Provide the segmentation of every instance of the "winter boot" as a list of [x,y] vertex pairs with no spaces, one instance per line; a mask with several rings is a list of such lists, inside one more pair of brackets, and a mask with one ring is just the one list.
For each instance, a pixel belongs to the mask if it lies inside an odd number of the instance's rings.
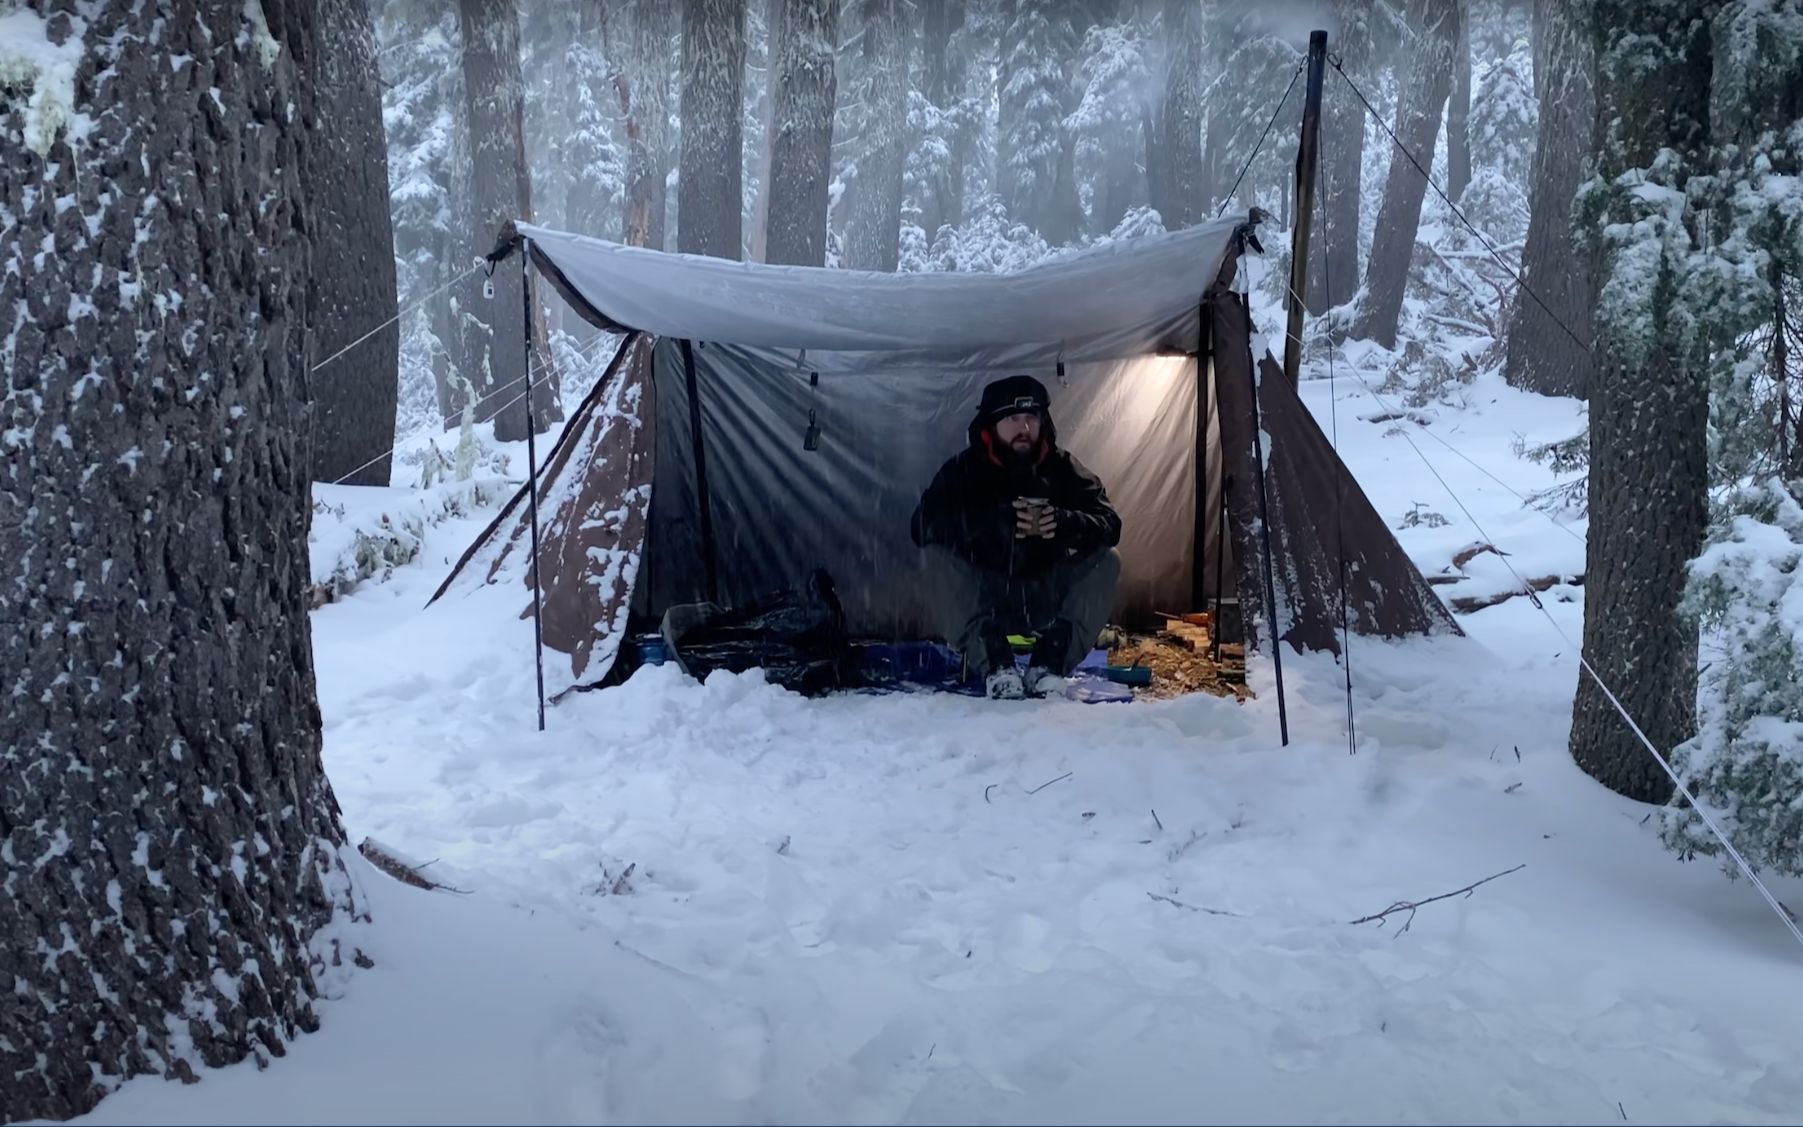
[[1033,697],[1044,697],[1062,695],[1066,687],[1066,680],[1054,670],[1041,665],[1034,664],[1028,667],[1022,680],[1023,689],[1026,694]]
[[992,699],[1018,700],[1023,698],[1025,694],[1023,679],[1020,673],[1013,665],[1009,664],[990,673],[986,679],[985,684],[987,695]]

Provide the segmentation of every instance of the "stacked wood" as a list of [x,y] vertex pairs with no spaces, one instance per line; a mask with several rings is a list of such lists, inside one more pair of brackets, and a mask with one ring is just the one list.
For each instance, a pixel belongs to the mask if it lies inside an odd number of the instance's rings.
[[1198,692],[1244,700],[1252,694],[1244,687],[1244,664],[1229,663],[1225,654],[1220,665],[1213,660],[1208,646],[1193,646],[1168,630],[1155,635],[1132,635],[1121,645],[1110,650],[1110,663],[1114,665],[1141,665],[1152,670],[1152,683],[1135,691],[1135,696],[1153,699],[1167,699]]

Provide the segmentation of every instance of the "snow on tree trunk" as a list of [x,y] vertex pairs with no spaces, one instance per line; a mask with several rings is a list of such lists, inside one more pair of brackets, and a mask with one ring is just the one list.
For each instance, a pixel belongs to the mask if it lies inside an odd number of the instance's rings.
[[6,390],[0,406],[0,558],[10,622],[0,634],[0,892],[0,1121],[77,1116],[133,1075],[195,1079],[196,1069],[283,1055],[286,1041],[319,1025],[313,1006],[362,955],[339,945],[362,910],[342,853],[345,835],[324,769],[308,618],[307,309],[318,145],[313,81],[319,46],[313,6],[269,0],[197,2],[178,21],[159,4],[86,5],[78,18],[53,0],[38,0],[9,12],[7,51],[26,44],[38,65],[8,70],[9,98],[0,108],[0,308],[17,311],[0,343]]
[[839,0],[778,0],[784,7],[772,71],[777,77],[772,121],[771,164],[766,194],[769,199],[765,252],[768,263],[824,266],[836,88],[835,55],[838,40]]
[[615,199],[623,195],[625,167],[610,130],[618,109],[610,78],[617,64],[608,56],[607,11],[598,3],[585,3],[579,10],[576,41],[551,48],[568,67],[556,92],[567,107],[565,133],[551,140],[552,159],[564,166],[566,207],[564,221],[569,228],[584,234],[600,236],[611,226],[611,208]]
[[622,242],[662,250],[666,248],[667,182],[671,164],[669,134],[670,102],[670,54],[674,45],[673,27],[674,5],[667,0],[639,0],[631,6],[630,39],[622,50],[626,61],[615,83],[626,91],[629,142],[625,175],[625,199]]
[[[1392,156],[1367,270],[1367,295],[1353,335],[1374,340],[1386,348],[1394,348],[1427,185],[1423,173],[1399,151]],[[1431,169],[1443,114],[1453,80],[1454,56],[1462,35],[1463,0],[1427,3],[1409,76],[1401,92],[1396,133],[1401,144],[1426,168]]]
[[681,126],[678,196],[678,250],[736,260],[742,257],[743,158],[742,149],[743,77],[747,45],[746,0],[683,0]]
[[1453,83],[1447,109],[1448,167],[1447,193],[1455,202],[1460,201],[1472,178],[1472,162],[1470,126],[1473,74],[1470,31],[1471,23],[1468,0],[1455,0],[1463,10],[1453,57]]
[[906,0],[863,0],[864,23],[862,37],[861,80],[864,125],[857,167],[857,184],[846,225],[844,264],[849,268],[893,272],[898,262],[900,225],[908,135],[909,58],[911,41]]
[[[505,224],[532,216],[523,131],[523,84],[520,66],[518,20],[514,0],[459,0],[469,156],[469,226],[465,251],[471,255],[488,253]],[[471,381],[482,401],[476,410],[479,422],[493,418],[498,441],[523,441],[534,415],[541,432],[555,395],[546,371],[527,376],[521,283],[517,260],[498,264],[492,277],[494,298],[473,300],[463,307],[466,353],[476,370]]]
[[[1325,74],[1320,133],[1320,195],[1316,249],[1311,248],[1307,297],[1317,311],[1330,302],[1343,304],[1354,296],[1359,286],[1359,238],[1367,113],[1339,74]],[[1335,0],[1331,17],[1337,40],[1329,42],[1329,51],[1340,56],[1340,65],[1363,88],[1371,87],[1372,0]]]
[[[373,26],[364,0],[324,0],[319,9],[320,48],[317,85],[318,116],[330,139],[310,173],[319,212],[309,308],[310,352],[316,362],[325,360],[397,315],[397,285],[387,159]],[[362,485],[389,485],[398,393],[399,326],[389,325],[312,375],[312,479]]]
[[[1686,301],[1694,218],[1685,194],[1707,153],[1711,68],[1706,12],[1712,0],[1596,0],[1593,31],[1598,52],[1598,187],[1586,195],[1583,228],[1590,233],[1600,281],[1595,369],[1590,388],[1590,453],[1584,655],[1659,750],[1668,751],[1694,735],[1698,648],[1696,621],[1679,609],[1688,566],[1702,544],[1706,507],[1707,340],[1698,318],[1708,313]],[[1613,790],[1643,801],[1664,802],[1672,792],[1670,782],[1587,673],[1578,682],[1570,747],[1578,766]]]
[[757,262],[768,262],[767,239],[771,204],[772,172],[777,130],[775,126],[779,88],[782,75],[779,56],[784,33],[786,0],[765,0],[764,13],[765,39],[765,79],[758,145],[757,192],[751,222],[749,260]]
[[1196,0],[1165,0],[1164,25],[1168,57],[1159,149],[1159,169],[1162,179],[1153,205],[1159,212],[1168,231],[1196,224],[1206,215],[1202,144],[1203,110],[1202,100],[1203,6]]
[[[955,115],[963,97],[964,69],[954,45],[954,37],[965,27],[966,0],[923,0],[923,91],[928,102],[944,115]],[[936,236],[941,226],[958,224],[962,217],[963,184],[971,131],[959,117],[955,117],[945,164],[929,182],[922,203],[921,225],[929,241]]]
[[1522,260],[1522,276],[1539,301],[1519,291],[1508,331],[1504,376],[1512,386],[1548,395],[1582,396],[1587,393],[1592,363],[1589,351],[1595,295],[1593,263],[1574,243],[1572,204],[1587,173],[1596,123],[1595,52],[1589,28],[1589,0],[1536,0],[1534,76],[1539,102],[1538,135],[1531,176],[1529,229]]
[[1000,73],[996,183],[1011,217],[1047,237],[1060,225],[1059,167],[1065,152],[1064,118],[1069,82],[1065,62],[1070,50],[1071,26],[1067,0],[1010,0],[1003,5],[1002,67]]

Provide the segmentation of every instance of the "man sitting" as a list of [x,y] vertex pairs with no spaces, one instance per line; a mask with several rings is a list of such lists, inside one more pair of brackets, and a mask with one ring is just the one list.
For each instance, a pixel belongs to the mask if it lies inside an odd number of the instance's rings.
[[[988,384],[969,430],[969,446],[944,463],[926,490],[912,518],[912,539],[928,551],[935,588],[932,602],[942,639],[962,652],[967,668],[983,677],[990,697],[1011,698],[1052,693],[1092,648],[1112,607],[1121,565],[1116,550],[1122,525],[1100,481],[1057,443],[1046,387],[1031,376],[1016,375]],[[1008,638],[1010,632],[1038,634],[1025,678],[1017,671]]]

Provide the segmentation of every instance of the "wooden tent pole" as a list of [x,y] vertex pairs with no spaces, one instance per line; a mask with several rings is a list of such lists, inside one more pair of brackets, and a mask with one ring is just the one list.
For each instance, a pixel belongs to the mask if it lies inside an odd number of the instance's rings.
[[[1267,479],[1259,413],[1260,382],[1258,361],[1248,336],[1249,377],[1251,385],[1251,434],[1254,451],[1260,509],[1260,528],[1262,535],[1262,554],[1269,627],[1268,633],[1274,667],[1282,746],[1288,746],[1287,710],[1282,669],[1280,625],[1278,621],[1272,554]],[[1239,298],[1248,304],[1250,298]],[[1246,320],[1250,323],[1249,306]]]
[[1286,297],[1287,321],[1283,366],[1285,375],[1293,387],[1299,382],[1299,372],[1311,218],[1314,206],[1319,158],[1319,133],[1326,55],[1327,31],[1311,31],[1307,61],[1307,81],[1299,147],[1296,162],[1296,196],[1295,221],[1292,232],[1292,256],[1290,270],[1290,292]]
[[540,561],[540,533],[538,512],[536,440],[537,420],[532,372],[532,295],[530,279],[530,240],[524,240],[521,246],[522,318],[526,383],[525,395],[529,473],[528,485],[531,538],[531,584],[532,588],[536,690],[537,726],[540,732],[545,731],[545,698],[542,647],[542,611]]

